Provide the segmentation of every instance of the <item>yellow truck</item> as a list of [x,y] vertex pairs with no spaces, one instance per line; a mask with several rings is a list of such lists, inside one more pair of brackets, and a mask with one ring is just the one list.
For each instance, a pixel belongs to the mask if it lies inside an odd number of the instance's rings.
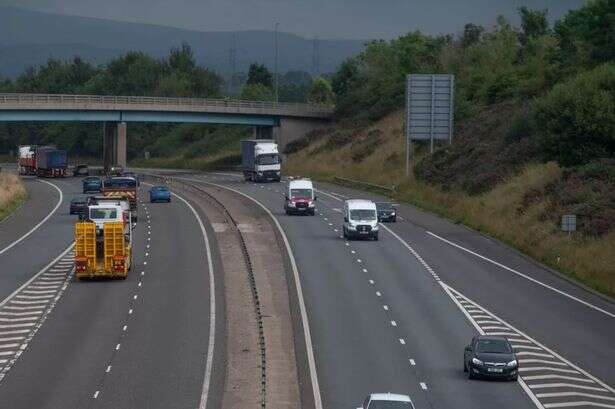
[[128,229],[128,233],[124,233],[126,224],[122,221],[111,221],[103,223],[102,230],[97,228],[97,223],[87,220],[76,223],[75,228],[75,273],[78,279],[89,278],[126,278],[131,267],[132,256],[131,231],[130,225]]

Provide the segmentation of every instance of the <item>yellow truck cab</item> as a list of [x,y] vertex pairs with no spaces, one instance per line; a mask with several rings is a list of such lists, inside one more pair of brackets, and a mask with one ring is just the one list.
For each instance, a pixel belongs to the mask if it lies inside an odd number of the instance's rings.
[[78,278],[97,278],[101,277],[116,278],[126,278],[131,266],[132,256],[132,237],[130,220],[125,222],[121,206],[115,205],[96,205],[88,207],[87,219],[75,224],[75,273]]

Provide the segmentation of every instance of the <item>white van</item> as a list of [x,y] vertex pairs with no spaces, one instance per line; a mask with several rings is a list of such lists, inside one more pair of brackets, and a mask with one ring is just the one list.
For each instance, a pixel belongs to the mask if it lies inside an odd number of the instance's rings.
[[300,179],[298,180],[293,180],[289,181],[287,191],[285,195],[285,202],[284,207],[286,214],[302,214],[315,215],[315,202],[317,197],[315,196],[313,184],[310,179]]
[[343,235],[345,239],[360,238],[369,238],[374,240],[378,240],[378,232],[379,230],[376,204],[372,201],[368,200],[354,199],[344,201],[344,214]]

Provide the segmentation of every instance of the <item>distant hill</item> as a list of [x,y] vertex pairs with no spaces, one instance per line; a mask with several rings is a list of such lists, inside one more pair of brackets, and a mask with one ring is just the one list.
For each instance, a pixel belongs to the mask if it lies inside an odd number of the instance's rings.
[[[104,63],[116,55],[132,50],[139,50],[158,57],[167,55],[170,48],[186,42],[192,46],[198,63],[225,75],[230,72],[229,52],[234,35],[236,47],[236,68],[237,72],[246,71],[249,64],[256,61],[273,68],[274,50],[274,34],[270,31],[204,32],[154,25],[122,22],[100,19],[51,14],[10,7],[0,7],[0,76],[15,77],[32,65],[44,63],[48,58],[70,58],[77,55],[96,64]],[[279,71],[300,70],[312,72],[314,40],[286,33],[279,33]],[[332,72],[346,58],[360,52],[365,42],[360,40],[346,40],[322,39],[318,42],[319,72]]]

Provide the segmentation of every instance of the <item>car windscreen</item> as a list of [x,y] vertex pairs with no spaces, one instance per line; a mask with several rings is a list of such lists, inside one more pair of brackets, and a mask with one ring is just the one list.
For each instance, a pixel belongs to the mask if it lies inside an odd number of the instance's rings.
[[153,188],[153,191],[162,192],[167,192],[168,190],[168,188],[163,186],[157,186]]
[[259,155],[257,158],[257,164],[262,165],[275,165],[279,163],[279,159],[278,154],[262,154],[264,155]]
[[291,196],[291,198],[296,198],[311,199],[312,197],[312,190],[310,189],[292,189],[290,190]]
[[478,341],[477,348],[476,347],[477,352],[486,353],[512,353],[512,349],[507,341],[503,340],[491,339],[483,339]]
[[83,181],[88,183],[99,182],[100,180],[99,178],[95,177],[87,177],[89,178],[85,178]]
[[350,218],[353,220],[376,220],[376,213],[374,210],[368,209],[351,209],[350,212]]
[[93,209],[90,209],[90,219],[95,220],[112,220],[117,219],[117,210],[114,208],[97,208]]
[[411,409],[412,407],[410,402],[392,401],[371,401],[367,409]]
[[391,203],[376,203],[377,209],[380,210],[385,210],[390,211],[394,209]]

